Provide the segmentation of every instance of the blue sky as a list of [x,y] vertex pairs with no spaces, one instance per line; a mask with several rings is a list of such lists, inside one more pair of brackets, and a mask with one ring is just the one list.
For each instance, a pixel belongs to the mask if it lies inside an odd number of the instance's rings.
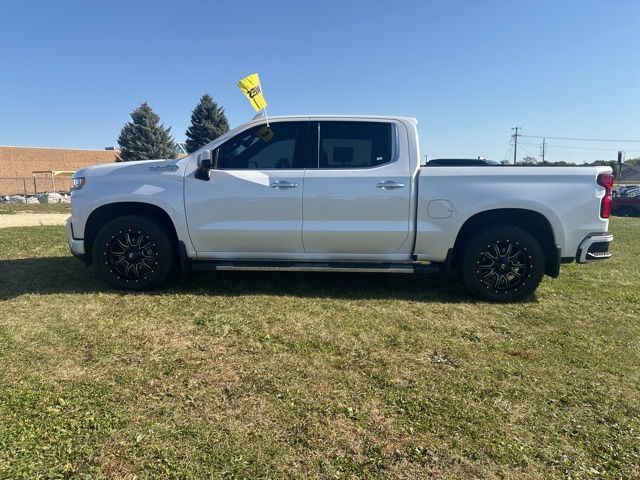
[[[0,144],[94,148],[115,145],[120,130],[137,104],[147,100],[178,139],[183,140],[191,112],[202,93],[209,92],[225,109],[233,127],[253,117],[253,110],[234,84],[247,73],[259,72],[271,115],[319,113],[396,114],[418,117],[422,150],[431,158],[481,155],[500,160],[508,154],[511,126],[523,127],[525,134],[604,139],[640,139],[640,2],[634,0],[588,1],[403,1],[399,2],[343,1],[200,2],[192,1],[14,1],[0,5]],[[548,160],[580,161],[614,157],[616,149],[626,149],[628,158],[640,155],[640,143],[550,141]],[[518,153],[539,157],[538,139],[523,139]]]

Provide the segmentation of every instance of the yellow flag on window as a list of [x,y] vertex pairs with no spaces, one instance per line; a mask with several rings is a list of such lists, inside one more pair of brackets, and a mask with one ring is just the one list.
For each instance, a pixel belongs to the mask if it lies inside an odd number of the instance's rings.
[[261,89],[259,77],[257,73],[247,76],[238,82],[237,84],[243,94],[247,97],[253,108],[258,112],[268,106]]

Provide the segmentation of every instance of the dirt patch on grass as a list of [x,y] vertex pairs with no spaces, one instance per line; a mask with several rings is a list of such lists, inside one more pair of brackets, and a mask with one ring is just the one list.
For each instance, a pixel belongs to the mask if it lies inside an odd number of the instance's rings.
[[0,216],[0,228],[21,227],[26,227],[48,225],[64,225],[69,215],[65,213],[35,213],[21,212],[13,215],[4,215]]

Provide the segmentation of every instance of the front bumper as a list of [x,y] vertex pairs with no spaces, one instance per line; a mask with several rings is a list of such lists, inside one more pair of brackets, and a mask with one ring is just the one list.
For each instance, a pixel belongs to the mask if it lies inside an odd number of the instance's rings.
[[576,259],[577,263],[586,263],[610,258],[609,245],[613,239],[613,235],[601,232],[599,233],[593,233],[587,236],[579,245],[576,255]]
[[84,239],[76,239],[73,235],[73,228],[71,218],[69,218],[66,223],[67,237],[68,245],[71,253],[78,258],[84,259],[85,254],[84,243]]

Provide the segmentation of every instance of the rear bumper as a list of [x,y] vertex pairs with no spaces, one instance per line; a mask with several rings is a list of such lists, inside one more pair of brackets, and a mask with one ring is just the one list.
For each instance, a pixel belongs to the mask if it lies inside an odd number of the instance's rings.
[[76,239],[73,235],[73,228],[71,218],[69,218],[66,223],[67,236],[68,244],[70,251],[74,256],[80,259],[84,259],[85,256],[84,241],[83,239]]
[[576,255],[576,259],[577,263],[586,263],[610,258],[609,246],[613,239],[613,235],[601,232],[588,235],[579,245]]

